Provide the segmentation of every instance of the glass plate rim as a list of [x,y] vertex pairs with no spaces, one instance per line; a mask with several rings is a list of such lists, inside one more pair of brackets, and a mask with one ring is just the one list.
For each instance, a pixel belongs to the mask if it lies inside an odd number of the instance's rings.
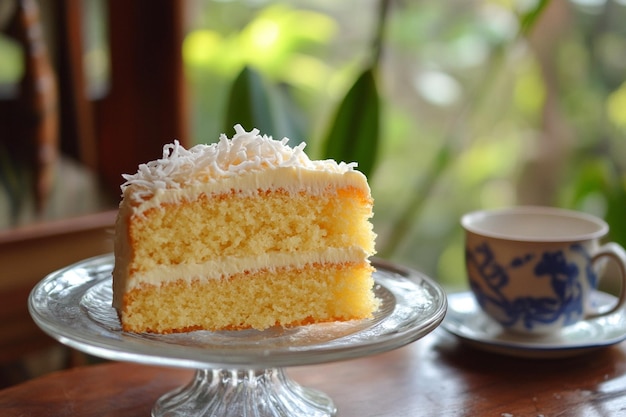
[[[45,332],[62,343],[92,355],[113,360],[123,360],[141,363],[193,368],[223,366],[241,366],[265,368],[270,367],[295,366],[349,359],[383,352],[397,348],[419,339],[432,331],[442,322],[447,310],[447,298],[442,287],[432,279],[421,272],[377,258],[371,260],[377,270],[396,276],[397,282],[412,286],[429,294],[432,305],[429,311],[415,323],[407,322],[402,326],[386,330],[375,339],[343,344],[313,347],[309,350],[293,350],[285,349],[265,352],[261,350],[254,352],[211,351],[198,354],[197,350],[189,350],[184,354],[168,352],[167,346],[152,347],[146,350],[127,341],[113,341],[97,334],[82,335],[66,323],[59,323],[58,317],[50,317],[50,312],[42,308],[42,299],[46,300],[46,287],[54,284],[59,279],[71,273],[83,273],[90,268],[112,268],[113,254],[105,254],[83,260],[51,273],[38,283],[33,289],[29,297],[29,310],[35,322]],[[375,273],[376,285],[381,285],[395,297],[399,294],[392,279]],[[79,305],[63,306],[70,310],[73,316],[85,321],[85,313]],[[97,279],[92,277],[86,281],[94,285],[100,281],[112,278],[108,277]],[[400,306],[394,305],[394,313],[400,307],[412,308],[405,303]],[[382,326],[386,318],[375,326]]]

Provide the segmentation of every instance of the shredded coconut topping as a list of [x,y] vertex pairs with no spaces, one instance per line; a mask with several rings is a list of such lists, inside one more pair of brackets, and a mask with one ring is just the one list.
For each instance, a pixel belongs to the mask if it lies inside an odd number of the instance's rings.
[[121,186],[122,192],[130,185],[136,185],[139,199],[150,197],[157,189],[179,189],[185,186],[240,175],[244,173],[282,167],[297,167],[309,170],[328,170],[340,173],[351,171],[358,166],[356,162],[349,163],[337,162],[333,160],[313,161],[304,153],[305,142],[293,148],[289,146],[287,137],[277,141],[266,135],[260,136],[258,128],[248,132],[240,125],[235,125],[235,135],[229,140],[225,134],[221,134],[218,142],[209,145],[203,144],[196,145],[187,150],[177,141],[163,146],[163,158],[139,165],[137,174],[122,174],[126,181]]

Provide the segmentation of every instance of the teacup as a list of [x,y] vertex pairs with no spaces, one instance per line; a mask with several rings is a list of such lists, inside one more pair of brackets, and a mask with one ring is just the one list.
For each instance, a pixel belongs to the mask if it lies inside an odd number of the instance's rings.
[[[613,313],[624,305],[626,298],[626,251],[617,243],[599,243],[609,230],[607,223],[597,217],[584,213],[548,207],[521,206],[509,208],[479,211],[466,214],[461,219],[461,224],[465,231],[465,262],[471,290],[483,311],[502,325],[506,330],[529,335],[543,335],[558,332],[565,326],[571,325],[583,320]],[[605,311],[599,311],[590,303],[591,294],[598,288],[599,278],[603,273],[606,258],[614,260],[621,278],[620,291],[616,304]]]

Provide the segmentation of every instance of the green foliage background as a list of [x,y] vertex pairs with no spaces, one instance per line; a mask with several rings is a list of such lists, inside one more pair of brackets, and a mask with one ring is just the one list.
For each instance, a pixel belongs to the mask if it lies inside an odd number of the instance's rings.
[[[611,225],[612,239],[626,245],[626,194],[624,170],[626,163],[626,26],[619,23],[626,15],[624,2],[473,0],[399,2],[370,0],[341,2],[286,1],[278,2],[204,2],[197,24],[185,40],[185,60],[195,86],[193,123],[198,142],[217,137],[247,111],[245,94],[237,93],[237,77],[252,72],[266,93],[263,106],[272,107],[267,119],[254,122],[276,138],[290,137],[295,144],[306,140],[310,156],[357,161],[368,175],[375,200],[375,222],[379,255],[424,271],[450,286],[464,286],[462,235],[457,219],[465,212],[481,208],[520,204],[552,205],[590,212],[606,219]],[[227,118],[221,110],[229,99]]]

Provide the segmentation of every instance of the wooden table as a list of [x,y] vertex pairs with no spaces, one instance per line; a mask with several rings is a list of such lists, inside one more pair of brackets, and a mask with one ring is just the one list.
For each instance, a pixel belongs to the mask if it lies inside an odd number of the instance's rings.
[[[288,369],[288,374],[302,385],[322,390],[332,397],[339,411],[338,417],[364,417],[477,416],[481,417],[564,416],[617,416],[626,414],[626,343],[572,358],[544,360],[518,359],[481,352],[464,346],[440,328],[421,340],[391,352],[349,361]],[[45,416],[105,416],[128,417],[149,416],[153,404],[160,395],[191,380],[193,371],[114,362],[55,373],[0,391],[0,413],[3,417],[24,416],[34,417]]]

